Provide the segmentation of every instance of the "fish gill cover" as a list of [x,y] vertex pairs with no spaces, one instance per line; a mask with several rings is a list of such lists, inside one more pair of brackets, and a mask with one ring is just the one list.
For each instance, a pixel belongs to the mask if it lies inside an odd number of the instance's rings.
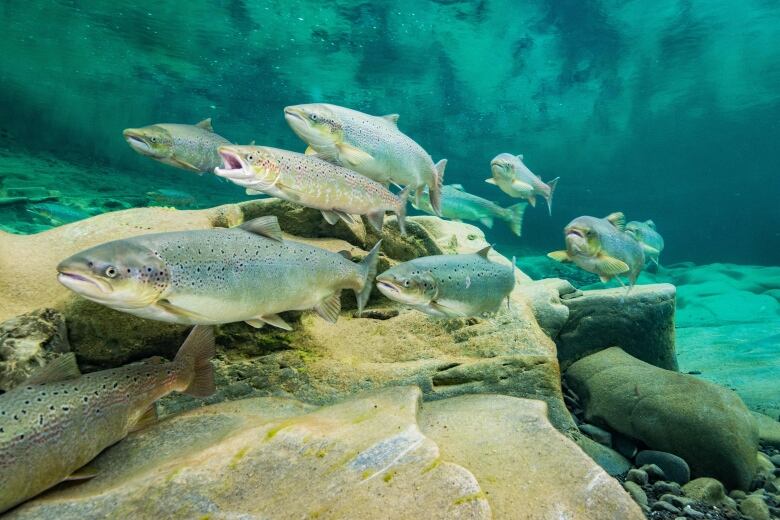
[[[0,42],[0,102],[5,185],[22,174],[27,183],[97,199],[108,196],[135,206],[146,192],[178,188],[196,196],[201,206],[243,199],[242,191],[209,175],[194,177],[140,158],[122,141],[120,129],[160,122],[195,123],[211,116],[215,131],[237,144],[251,141],[302,152],[305,146],[287,127],[280,109],[302,102],[332,102],[373,114],[401,113],[399,127],[435,157],[450,160],[445,180],[505,206],[513,201],[482,181],[490,175],[489,160],[501,151],[524,155],[527,166],[544,180],[561,177],[551,218],[543,208],[526,212],[522,247],[538,252],[560,248],[563,225],[581,214],[602,216],[621,209],[632,219],[654,219],[667,241],[666,261],[777,263],[780,244],[778,125],[780,110],[780,4],[763,1],[663,2],[570,0],[500,1],[304,1],[218,2],[194,0],[184,8],[179,2],[86,5],[76,1],[9,1],[0,5],[4,34]],[[68,185],[63,168],[31,168],[9,156],[49,153],[92,169]],[[517,240],[506,227],[496,226],[491,239],[516,248]],[[29,217],[0,207],[3,224]]]

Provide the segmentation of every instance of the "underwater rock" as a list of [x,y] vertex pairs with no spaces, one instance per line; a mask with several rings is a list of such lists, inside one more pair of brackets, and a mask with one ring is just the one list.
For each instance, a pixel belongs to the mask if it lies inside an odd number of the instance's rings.
[[747,516],[754,520],[770,520],[773,518],[770,514],[769,508],[765,501],[759,495],[750,495],[743,500],[739,505],[739,509],[742,514]]
[[768,446],[772,446],[776,448],[780,448],[780,421],[774,420],[772,418],[760,413],[752,412],[757,424],[759,435],[759,439],[761,443]]
[[60,355],[70,350],[64,318],[62,314],[52,309],[42,309],[15,317],[0,323],[0,393],[7,391],[24,381],[34,371]]
[[554,429],[547,419],[544,402],[493,395],[469,395],[424,404],[420,418],[422,432],[437,443],[441,452],[440,459],[456,463],[472,472],[486,496],[494,518],[534,519],[539,518],[564,518],[591,519],[618,518],[628,520],[642,518],[640,511],[620,486],[581,452],[573,442]]
[[666,284],[634,286],[628,296],[623,288],[584,291],[583,296],[561,300],[570,311],[568,319],[555,339],[561,366],[564,370],[575,361],[595,352],[617,345],[631,355],[653,365],[670,370],[677,370],[675,350],[675,287]]
[[565,374],[566,382],[582,398],[586,420],[607,426],[621,433],[642,441],[652,449],[670,452],[681,457],[690,465],[692,477],[709,476],[718,478],[731,488],[747,489],[755,473],[758,433],[752,416],[735,392],[691,376],[661,369],[632,357],[618,348],[610,348],[582,359],[573,364]]
[[681,485],[687,483],[690,479],[690,469],[687,463],[682,458],[670,453],[652,450],[643,450],[636,455],[636,465],[654,464],[662,469],[666,478]]
[[734,508],[736,504],[730,497],[726,496],[724,485],[717,479],[705,477],[701,477],[691,481],[682,487],[685,496],[712,506],[716,506],[725,505]]
[[414,387],[395,387],[372,393],[364,393],[339,404],[317,408],[290,399],[270,398],[245,399],[196,409],[132,434],[100,455],[92,464],[98,475],[85,483],[57,488],[9,513],[9,519],[151,518],[260,517],[267,518],[504,518],[539,519],[539,511],[564,511],[580,520],[614,518],[641,520],[641,513],[617,482],[610,478],[546,421],[544,403],[501,396],[469,396],[420,405],[420,390]]
[[530,283],[524,283],[520,286],[520,290],[527,298],[538,324],[548,336],[555,338],[564,326],[570,315],[569,308],[561,301],[568,296],[574,297],[577,291],[569,282],[559,279],[546,279]]
[[616,451],[595,441],[588,437],[577,432],[570,432],[569,435],[572,439],[582,450],[611,476],[617,476],[624,475],[631,467],[631,463],[622,455]]

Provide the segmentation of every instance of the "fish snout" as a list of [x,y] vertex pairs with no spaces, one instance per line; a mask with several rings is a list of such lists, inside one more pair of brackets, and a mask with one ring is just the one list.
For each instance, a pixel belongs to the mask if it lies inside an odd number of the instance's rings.
[[154,155],[154,151],[139,129],[129,128],[124,130],[123,131],[123,136],[128,144],[137,152],[143,155]]
[[223,163],[223,168],[216,167],[214,173],[219,176],[231,179],[238,179],[245,178],[252,175],[245,172],[245,164],[240,154],[226,145],[218,148],[218,153]]

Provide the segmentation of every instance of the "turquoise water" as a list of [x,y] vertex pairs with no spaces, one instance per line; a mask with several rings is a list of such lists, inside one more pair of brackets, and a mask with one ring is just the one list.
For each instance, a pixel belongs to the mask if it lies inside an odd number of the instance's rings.
[[[76,2],[2,2],[0,13],[5,35],[0,43],[0,91],[3,186],[40,185],[63,192],[64,202],[102,212],[106,197],[132,205],[147,205],[146,193],[161,188],[187,191],[201,207],[245,198],[240,189],[209,176],[196,177],[137,156],[122,140],[121,129],[159,122],[193,123],[210,116],[218,133],[237,143],[251,141],[300,151],[304,145],[288,128],[280,110],[288,104],[327,101],[375,114],[400,113],[400,128],[423,146],[435,159],[448,158],[446,182],[464,184],[469,191],[505,205],[513,201],[482,181],[489,176],[489,160],[499,152],[523,153],[530,168],[545,180],[560,176],[552,218],[541,208],[527,212],[523,239],[518,241],[501,225],[490,236],[493,241],[516,250],[543,252],[561,247],[561,228],[576,215],[624,211],[630,220],[654,219],[666,240],[665,261],[728,262],[777,265],[780,240],[778,129],[780,105],[780,5],[768,1],[664,2],[535,1],[522,3],[493,1],[469,2],[237,2],[192,1],[184,9],[177,3],[98,5]],[[27,233],[50,223],[19,209],[0,208],[4,228]],[[30,166],[6,156],[15,154],[39,156],[44,164]],[[67,161],[75,170],[51,161]]]

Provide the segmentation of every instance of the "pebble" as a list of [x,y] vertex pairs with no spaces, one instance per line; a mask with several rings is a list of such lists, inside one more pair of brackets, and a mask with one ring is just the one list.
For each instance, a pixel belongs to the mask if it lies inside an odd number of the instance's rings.
[[626,476],[626,480],[637,484],[643,486],[647,484],[649,479],[647,472],[641,469],[632,469],[628,471]]
[[770,457],[771,462],[775,465],[775,466],[780,468],[780,454],[775,454]]
[[679,514],[681,513],[680,509],[667,502],[663,501],[659,501],[652,504],[651,510],[656,511],[666,511],[675,514]]
[[693,518],[705,518],[705,514],[699,511],[694,510],[690,505],[686,505],[683,509],[683,513],[688,517]]
[[654,482],[653,487],[657,494],[661,495],[665,494],[682,495],[682,490],[680,484],[674,482],[662,481]]
[[690,479],[690,469],[685,460],[678,456],[667,452],[652,450],[642,450],[636,456],[636,464],[640,466],[647,464],[654,464],[661,468],[665,474],[666,480],[674,481],[680,484],[686,484]]
[[640,469],[646,472],[648,476],[651,481],[662,480],[667,480],[665,474],[662,469],[658,466],[654,464],[646,464],[640,467]]
[[744,491],[740,490],[732,490],[729,494],[730,497],[736,500],[740,500],[745,499],[747,495]]
[[612,435],[608,432],[594,425],[585,423],[579,426],[580,431],[581,431],[587,435],[592,439],[597,442],[608,447],[612,447]]
[[685,497],[669,494],[663,494],[659,499],[659,500],[667,502],[679,508],[685,507],[695,503],[695,500]]
[[626,490],[633,500],[639,504],[643,506],[648,506],[648,499],[646,494],[639,484],[631,481],[626,481],[623,485]]
[[744,515],[751,517],[754,520],[771,520],[769,508],[762,498],[757,495],[751,495],[744,499],[739,506],[740,512]]

